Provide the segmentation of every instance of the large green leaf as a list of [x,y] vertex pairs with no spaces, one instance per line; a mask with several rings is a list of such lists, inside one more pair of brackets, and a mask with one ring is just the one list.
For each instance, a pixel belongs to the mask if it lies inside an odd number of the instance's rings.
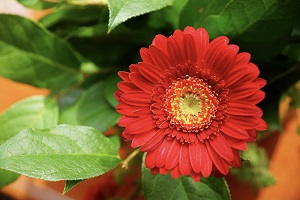
[[108,5],[110,13],[108,28],[108,31],[110,31],[116,27],[118,25],[133,17],[137,16],[157,10],[173,4],[173,0],[149,0],[145,1],[135,0],[108,0]]
[[181,15],[181,26],[182,28],[188,25],[196,27],[205,27],[208,31],[212,39],[220,35],[226,35],[233,39],[240,45],[242,50],[250,51],[255,57],[262,58],[271,57],[277,55],[281,50],[289,39],[293,27],[297,23],[299,16],[300,1],[296,0],[288,0],[284,1],[280,0],[253,0],[249,1],[233,0],[229,1],[207,0],[202,1],[194,0],[190,0]]
[[34,96],[20,101],[14,104],[0,116],[0,144],[4,142],[8,139],[12,137],[22,130],[28,128],[33,128],[44,129],[51,128],[57,125],[58,119],[58,108],[55,100],[49,97],[41,96]]
[[[75,103],[68,107],[62,110],[59,120],[60,123],[63,123],[75,125],[82,125],[91,126],[103,132],[111,127],[116,124],[120,116],[115,110],[115,109],[111,104],[115,105],[115,101],[112,100],[113,96],[112,90],[115,86],[110,83],[111,79],[109,79],[99,82],[93,85],[85,91],[81,93],[80,97]],[[117,78],[113,78],[112,82],[116,83]],[[107,88],[107,86],[111,87],[109,93]]]
[[17,135],[4,143],[0,147],[0,168],[20,173],[27,176],[51,181],[66,180],[82,180],[100,175],[114,168],[120,161],[118,153],[118,146],[117,146],[95,129],[90,127],[63,125],[59,125],[54,128],[42,130],[38,129],[27,129],[22,131]]
[[[18,133],[20,131],[26,128],[41,128],[39,129],[51,128],[57,124],[58,120],[58,108],[56,102],[52,99],[47,97],[41,96],[34,96],[18,102],[14,104],[0,116],[0,144],[1,144]],[[0,169],[0,187],[1,187],[14,181],[19,175],[13,172],[8,171]]]
[[147,200],[154,200],[158,199],[165,200],[195,200],[202,199],[225,200],[230,200],[230,195],[228,187],[224,178],[217,178],[212,176],[208,178],[201,178],[201,182],[194,182],[192,178],[182,176],[177,179],[173,179],[170,174],[164,175],[152,175],[149,170],[143,165],[142,169],[143,177],[144,193]]
[[0,75],[12,79],[16,81],[25,83],[44,88],[48,88],[55,91],[60,91],[77,82],[82,78],[79,72],[80,66],[80,62],[76,55],[67,43],[46,30],[40,25],[27,19],[18,16],[10,15],[0,15]]
[[38,10],[41,9],[45,9],[50,8],[56,6],[58,1],[57,2],[53,2],[45,0],[16,0],[20,3],[29,8],[38,9]]

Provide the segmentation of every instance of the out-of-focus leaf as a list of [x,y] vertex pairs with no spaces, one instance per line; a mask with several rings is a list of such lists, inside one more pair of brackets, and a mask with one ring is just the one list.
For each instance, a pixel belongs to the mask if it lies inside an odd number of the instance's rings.
[[81,6],[63,5],[58,8],[51,13],[45,16],[38,21],[46,27],[50,27],[56,25],[61,22],[66,22],[70,24],[81,24],[90,23],[94,21],[97,21],[101,16],[101,12],[106,9],[104,8],[92,6],[84,7],[86,6]]
[[144,1],[136,0],[108,0],[108,5],[110,13],[109,17],[108,32],[112,30],[117,26],[122,23],[131,18],[137,16],[157,10],[173,4],[173,0],[159,0],[161,1],[151,0]]
[[57,125],[58,119],[58,108],[55,100],[49,97],[41,96],[34,96],[20,101],[14,104],[0,116],[0,144],[4,142],[15,135],[20,131],[26,128],[35,128],[44,129],[51,128]]
[[51,181],[66,180],[82,180],[100,175],[112,169],[121,162],[118,153],[118,146],[117,146],[95,129],[90,127],[63,125],[59,125],[54,128],[42,130],[38,129],[26,129],[20,132],[19,134],[8,140],[0,146],[0,168],[20,173],[27,176]]
[[41,10],[53,7],[57,5],[58,3],[58,1],[56,2],[47,1],[43,0],[16,0],[20,3],[26,7],[35,9],[40,10]]
[[201,178],[201,181],[195,183],[192,178],[182,176],[177,179],[173,179],[170,174],[164,175],[151,175],[149,168],[148,170],[143,163],[142,170],[142,174],[144,190],[145,198],[148,200],[154,200],[158,199],[165,200],[195,200],[202,199],[225,200],[230,200],[230,195],[228,187],[224,178],[217,178],[212,176],[208,178]]
[[19,174],[14,172],[9,171],[1,169],[0,170],[0,188],[2,188],[2,187],[7,185],[15,181],[19,176]]
[[116,124],[120,116],[115,110],[115,109],[107,100],[108,97],[105,96],[105,89],[107,80],[103,80],[93,85],[85,91],[82,92],[79,98],[75,103],[61,111],[59,121],[61,123],[76,125],[84,125],[91,126],[103,132],[104,132],[111,127]]
[[195,27],[205,27],[208,31],[212,39],[220,35],[227,35],[236,43],[240,46],[242,51],[246,51],[251,52],[252,56],[258,59],[264,59],[278,55],[289,39],[293,28],[298,22],[300,11],[299,13],[300,2],[296,0],[288,0],[284,1],[278,0],[261,0],[243,1],[237,0],[227,1],[207,0],[203,1],[191,0],[187,5],[181,15],[181,28],[187,25],[191,25]]
[[242,165],[240,169],[233,169],[230,171],[234,174],[238,175],[238,177],[242,180],[251,182],[252,184],[258,188],[266,187],[274,184],[275,183],[275,179],[274,178],[270,173],[268,169],[269,163],[266,153],[263,149],[256,146],[256,144],[250,144],[249,143],[248,148],[245,152],[242,153],[243,157],[247,158],[250,161],[246,162],[242,162]]
[[77,185],[82,181],[84,180],[66,180],[64,188],[63,194],[65,194]]
[[151,28],[160,29],[164,29],[168,28],[169,25],[171,25],[172,29],[177,29],[179,28],[179,24],[180,14],[185,5],[187,4],[188,0],[174,0],[173,5],[167,7],[157,11],[149,14],[149,19],[150,17],[148,24]]
[[105,80],[104,87],[104,94],[107,101],[108,102],[109,102],[111,106],[115,108],[117,106],[118,102],[115,98],[114,95],[115,91],[118,89],[117,84],[120,80],[121,81],[120,77],[117,75],[113,75],[115,76],[111,76]]
[[1,14],[0,19],[0,75],[19,82],[25,83],[44,88],[48,88],[54,91],[60,91],[79,81],[81,79],[80,68],[80,62],[76,55],[67,43],[46,30],[38,24],[29,20],[18,16]]

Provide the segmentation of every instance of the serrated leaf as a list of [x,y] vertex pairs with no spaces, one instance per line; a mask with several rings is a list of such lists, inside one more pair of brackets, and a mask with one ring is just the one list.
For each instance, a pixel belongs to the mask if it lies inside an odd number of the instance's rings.
[[108,32],[109,32],[115,28],[115,27],[129,19],[133,17],[148,13],[157,10],[173,4],[173,0],[149,0],[145,1],[135,0],[108,0],[108,5],[110,13],[109,16]]
[[54,91],[60,91],[79,81],[82,78],[80,72],[80,62],[76,55],[71,48],[66,42],[49,32],[37,23],[21,17],[12,15],[6,15],[2,14],[0,17],[0,69],[0,75],[13,80],[43,88],[48,88]]
[[182,176],[177,179],[173,179],[170,174],[164,175],[152,175],[149,169],[146,168],[144,163],[142,167],[144,192],[146,200],[154,200],[158,199],[163,200],[195,200],[202,199],[225,200],[230,200],[230,195],[228,187],[224,178],[217,178],[212,176],[208,178],[201,178],[201,182],[194,182],[192,178]]
[[8,140],[0,146],[0,168],[16,172],[27,176],[51,181],[66,180],[82,180],[100,175],[112,169],[121,162],[118,153],[118,146],[117,146],[95,129],[89,127],[65,125],[59,125],[54,128],[42,130],[38,129],[27,129],[22,131],[14,137]]
[[19,174],[14,172],[9,171],[1,169],[0,170],[0,188],[9,184],[16,180],[19,176]]
[[80,97],[74,104],[69,107],[62,110],[59,120],[60,123],[63,123],[75,125],[82,125],[91,126],[103,132],[111,127],[116,124],[120,116],[110,104],[107,100],[108,97],[105,96],[105,89],[107,80],[105,80],[97,83],[92,86],[85,91],[81,93]]
[[63,192],[63,194],[65,194],[73,188],[82,181],[84,180],[66,180]]
[[39,96],[33,96],[17,102],[7,109],[0,117],[0,144],[4,142],[15,135],[20,131],[26,128],[33,128],[44,129],[51,128],[57,125],[58,119],[58,107],[55,100],[49,97],[42,96],[38,95]]

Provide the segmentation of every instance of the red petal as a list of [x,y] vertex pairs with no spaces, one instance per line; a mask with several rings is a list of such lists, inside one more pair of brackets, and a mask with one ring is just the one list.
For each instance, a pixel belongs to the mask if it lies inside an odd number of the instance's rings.
[[170,171],[167,170],[163,167],[162,167],[160,168],[159,169],[160,174],[165,175]]
[[232,161],[227,161],[229,165],[230,164],[232,167],[236,168],[239,168],[241,164],[241,161],[240,156],[237,150],[233,150],[234,158]]
[[236,139],[238,138],[233,138],[225,134],[223,136],[231,147],[236,149],[239,150],[245,150],[247,149],[247,145],[246,140]]
[[196,46],[197,55],[198,59],[198,65],[201,66],[202,66],[202,60],[203,60],[206,53],[207,49],[209,45],[209,37],[207,31],[203,28],[198,28],[194,34],[194,38]]
[[267,81],[261,78],[257,78],[254,82],[259,85],[260,88],[264,87],[267,83]]
[[173,169],[177,164],[178,166],[179,161],[179,157],[180,147],[181,144],[176,140],[174,138],[172,145],[169,150],[168,155],[167,153],[166,159],[165,168],[169,170]]
[[130,74],[130,78],[132,82],[133,83],[138,87],[144,91],[145,92],[151,94],[152,92],[153,87],[154,87],[153,83],[152,83],[146,79],[141,75],[138,73],[134,72]]
[[133,121],[137,119],[136,117],[129,117],[124,115],[119,119],[118,124],[119,126],[124,127],[125,127]]
[[206,143],[207,145],[206,144],[209,153],[215,165],[220,172],[225,175],[228,174],[229,170],[229,166],[228,165],[224,160],[224,159],[219,156],[219,154],[217,154],[213,148],[214,147],[211,147],[210,143]]
[[156,84],[160,79],[160,77],[163,73],[160,68],[159,68],[154,65],[147,63],[140,63],[140,73],[151,82],[154,84]]
[[201,160],[202,160],[201,156],[202,154],[200,145],[204,145],[201,143],[199,143],[197,144],[194,143],[189,145],[189,153],[191,164],[192,167],[194,172],[199,173],[201,172],[201,166],[202,168],[201,163],[202,165]]
[[140,55],[143,61],[143,62],[148,63],[154,64],[154,62],[151,57],[150,52],[151,51],[147,48],[141,48],[140,51]]
[[150,140],[151,140],[151,138],[155,135],[157,131],[155,130],[151,130],[144,133],[138,134],[133,138],[131,145],[134,149],[135,148],[143,145]]
[[150,110],[150,109],[146,107],[147,108],[143,107],[137,107],[125,104],[126,103],[121,103],[116,106],[116,111],[121,114],[131,116],[138,116],[136,117],[143,115],[149,115],[153,114]]
[[215,38],[210,44],[209,43],[208,49],[205,56],[205,68],[209,70],[216,67],[215,64],[219,62],[219,57],[223,51],[223,47],[224,49],[227,45],[229,41],[227,37],[223,36]]
[[162,50],[167,54],[167,38],[164,36],[160,34],[156,35],[152,42],[152,45],[154,45]]
[[157,67],[162,69],[163,70],[167,70],[173,66],[168,56],[161,50],[155,46],[153,45],[152,44],[149,48],[150,50],[152,59]]
[[129,72],[121,71],[119,71],[118,74],[124,81],[130,81],[129,74]]
[[190,174],[192,170],[191,164],[190,163],[189,154],[189,150],[188,145],[184,144],[182,144],[181,147],[179,154],[179,168],[182,175],[186,176]]
[[178,165],[171,170],[171,175],[173,179],[175,179],[179,178],[180,174],[180,171]]
[[183,40],[183,48],[186,62],[189,61],[191,61],[192,64],[196,64],[197,62],[197,58],[196,49],[193,37],[189,34],[185,34],[187,35],[184,35]]
[[249,53],[245,52],[240,52],[242,53],[237,54],[235,58],[233,63],[233,67],[239,65],[248,64],[250,60],[251,56]]
[[154,150],[159,144],[161,144],[165,136],[164,131],[165,130],[158,129],[153,138],[147,142],[142,146],[140,150],[143,152],[146,152]]
[[148,168],[152,168],[156,167],[156,161],[158,150],[159,149],[155,149],[154,151],[147,152],[145,160],[145,166]]
[[168,41],[167,46],[170,59],[174,66],[178,65],[179,64],[185,64],[183,63],[188,62],[183,59],[183,54],[179,45],[178,44],[176,39],[172,36],[168,38]]
[[224,159],[228,161],[230,161],[234,159],[234,156],[231,148],[221,134],[218,135],[212,139],[210,139],[208,140],[211,146],[215,151],[217,153]]
[[235,124],[230,121],[226,121],[220,128],[220,129],[223,133],[235,138],[242,139],[248,139],[249,137],[248,132],[246,130],[239,126]]
[[259,92],[259,86],[255,84],[252,82],[244,82],[244,83],[232,85],[230,89],[229,90],[229,96],[231,99],[238,98],[245,98],[250,97],[250,96],[255,94],[258,90]]
[[142,90],[139,88],[131,82],[125,81],[121,81],[123,82],[120,82],[117,84],[118,88],[124,92],[128,92],[133,91]]
[[141,133],[154,129],[156,127],[154,122],[152,116],[145,116],[138,118],[130,123],[130,124],[126,126],[126,131],[133,133],[138,132],[136,133]]
[[155,167],[153,168],[151,168],[150,171],[151,174],[154,175],[158,174],[159,170],[159,168]]
[[127,102],[125,103],[127,104],[140,107],[147,106],[150,108],[150,103],[151,94],[146,93],[142,91],[134,91],[132,92],[127,92],[121,95],[121,98],[123,102]]
[[261,117],[262,115],[262,110],[256,106],[247,102],[235,101],[230,101],[230,103],[228,105],[228,109],[227,113],[230,114],[235,115],[252,116],[256,116]]
[[172,150],[171,148],[173,144],[173,140],[170,140],[167,138],[166,137],[160,147],[160,149],[158,153],[156,162],[156,166],[161,167],[165,166],[166,162],[167,155],[169,154],[170,150]]
[[201,145],[199,142],[200,152],[199,150],[201,161],[200,160],[201,166],[201,172],[204,177],[206,177],[210,176],[210,175],[212,171],[212,162],[211,157],[210,157],[208,152],[207,149],[206,145],[201,143]]
[[192,171],[191,174],[192,179],[196,182],[200,181],[202,175],[200,174],[202,173],[196,173]]

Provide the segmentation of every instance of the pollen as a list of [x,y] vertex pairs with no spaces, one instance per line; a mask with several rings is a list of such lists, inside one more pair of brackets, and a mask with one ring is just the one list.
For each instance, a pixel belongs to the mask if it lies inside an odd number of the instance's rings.
[[217,95],[205,81],[201,79],[194,77],[185,77],[184,79],[180,79],[173,82],[166,91],[165,95],[164,108],[168,119],[170,123],[171,128],[176,128],[177,130],[181,130],[185,132],[196,132],[201,131],[208,127],[211,123],[215,116],[217,110],[218,102]]

